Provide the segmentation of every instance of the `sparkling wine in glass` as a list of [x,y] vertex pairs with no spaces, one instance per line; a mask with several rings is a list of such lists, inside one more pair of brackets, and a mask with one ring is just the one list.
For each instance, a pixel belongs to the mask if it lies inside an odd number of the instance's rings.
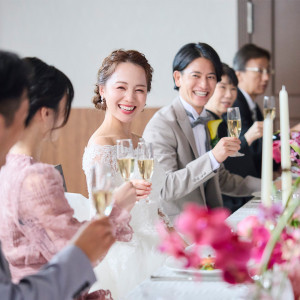
[[92,190],[93,200],[94,206],[98,215],[103,216],[109,216],[112,210],[113,204],[113,198],[112,194],[115,187],[113,178],[112,177],[111,170],[99,163],[96,163],[92,169]]
[[264,111],[263,109],[264,114],[264,118],[266,118],[269,114],[270,116],[273,121],[276,115],[275,97],[273,96],[265,96],[264,99]]
[[129,181],[134,171],[134,163],[135,163],[133,146],[132,141],[131,139],[123,139],[121,140],[117,140],[117,159],[119,170],[121,175],[125,181]]
[[[142,141],[138,143],[137,151],[137,155],[138,165],[139,172],[142,178],[147,181],[150,181],[151,178],[153,173],[154,167],[154,157],[152,143],[149,143]],[[148,204],[150,201],[149,197],[145,199]]]
[[[227,109],[227,122],[228,132],[230,137],[234,137],[238,138],[241,132],[241,119],[240,112],[238,107],[232,107]],[[229,157],[233,157],[244,156],[244,154],[239,152],[238,152],[233,155]]]

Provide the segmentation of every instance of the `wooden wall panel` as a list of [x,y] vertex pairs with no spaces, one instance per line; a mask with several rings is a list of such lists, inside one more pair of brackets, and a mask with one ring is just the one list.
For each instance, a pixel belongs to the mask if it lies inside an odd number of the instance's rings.
[[[105,112],[94,109],[74,108],[71,112],[69,120],[66,126],[61,129],[59,140],[54,143],[49,143],[44,147],[41,161],[52,164],[60,164],[62,165],[68,192],[80,193],[87,197],[87,191],[85,177],[82,167],[82,158],[85,147],[90,137],[103,121]],[[137,118],[134,122],[132,128],[135,133],[142,135],[144,128],[153,115],[159,108],[146,108]]]

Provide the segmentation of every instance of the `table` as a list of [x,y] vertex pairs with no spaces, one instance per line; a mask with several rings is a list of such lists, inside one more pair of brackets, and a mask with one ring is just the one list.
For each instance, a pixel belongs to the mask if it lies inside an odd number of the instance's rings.
[[[186,274],[178,273],[163,265],[154,275],[176,277],[176,280],[164,281],[153,281],[149,279],[145,280],[139,285],[128,295],[121,299],[126,300],[182,300],[180,299],[197,300],[201,299],[208,300],[230,300],[247,299],[246,296],[249,288],[245,285],[231,285],[217,278],[212,281],[182,281],[181,278],[186,278]],[[254,198],[230,216],[227,220],[230,225],[235,229],[238,223],[238,222],[248,216],[257,214],[259,206],[261,202],[259,198]],[[287,288],[287,293],[285,293],[284,300],[293,299],[293,295],[291,291],[291,287],[288,283]]]
[[252,216],[257,214],[259,205],[261,204],[261,200],[258,198],[254,198],[249,201],[243,206],[232,214],[227,218],[227,223],[234,229],[236,229],[237,225],[239,222],[247,217],[252,215]]

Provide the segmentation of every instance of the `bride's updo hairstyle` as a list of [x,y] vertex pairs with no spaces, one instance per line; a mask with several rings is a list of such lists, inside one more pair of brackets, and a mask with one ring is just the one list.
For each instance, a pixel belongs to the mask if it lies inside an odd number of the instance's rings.
[[59,104],[64,96],[67,95],[67,100],[64,115],[63,123],[58,127],[52,128],[52,130],[63,127],[67,122],[71,109],[71,105],[74,95],[73,85],[67,76],[62,72],[54,67],[47,64],[41,60],[35,57],[29,57],[22,59],[31,67],[31,72],[28,96],[29,96],[29,112],[24,126],[28,127],[34,116],[39,109],[43,107],[53,109],[55,116],[54,124],[58,116]]
[[110,77],[115,71],[117,67],[120,63],[129,62],[137,65],[142,67],[145,71],[147,84],[147,92],[151,91],[151,86],[153,69],[146,58],[145,55],[135,50],[129,50],[127,51],[120,49],[112,52],[109,56],[104,59],[102,64],[98,72],[96,86],[94,90],[95,94],[92,101],[97,109],[106,110],[106,103],[105,99],[102,99],[99,92],[99,85],[105,85],[107,81]]

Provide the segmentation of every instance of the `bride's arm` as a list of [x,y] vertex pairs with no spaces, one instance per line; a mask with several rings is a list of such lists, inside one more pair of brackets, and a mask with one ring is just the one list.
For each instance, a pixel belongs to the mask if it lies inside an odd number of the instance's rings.
[[131,217],[129,212],[135,204],[136,200],[136,191],[131,182],[126,182],[116,189],[114,193],[115,204],[111,213],[110,218],[111,222],[115,231],[115,235],[118,241],[127,241],[131,240],[133,231],[129,224]]
[[[115,200],[115,204],[111,213],[110,217],[115,233],[117,240],[122,241],[129,241],[132,236],[132,229],[129,224],[131,217],[129,212],[136,200],[135,189],[131,183],[125,183],[117,189],[114,195]],[[92,196],[91,190],[92,184],[92,168],[96,161],[111,169],[111,172],[114,178],[116,173],[115,167],[115,163],[112,158],[112,153],[113,149],[111,146],[91,145],[86,148],[83,157],[83,169],[85,173],[90,199]]]

